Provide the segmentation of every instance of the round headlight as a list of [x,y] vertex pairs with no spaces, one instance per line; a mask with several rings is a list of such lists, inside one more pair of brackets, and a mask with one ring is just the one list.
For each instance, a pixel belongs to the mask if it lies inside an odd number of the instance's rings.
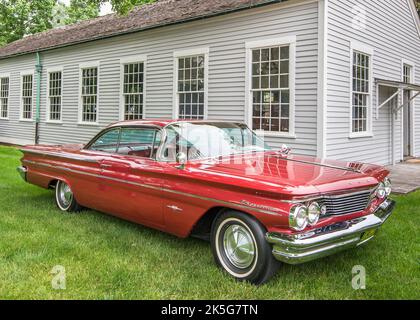
[[320,217],[321,212],[321,208],[319,204],[316,202],[314,202],[310,204],[308,208],[308,223],[312,226],[316,225]]
[[392,192],[392,187],[391,180],[389,178],[385,178],[384,183],[385,190],[386,194],[386,196],[390,196],[390,195]]
[[382,199],[384,199],[387,195],[386,196],[386,191],[385,184],[382,182],[381,182],[378,187],[376,191],[376,194],[377,198]]
[[289,223],[292,228],[298,231],[305,229],[308,224],[308,208],[305,206],[301,205],[297,205],[291,209],[289,217]]

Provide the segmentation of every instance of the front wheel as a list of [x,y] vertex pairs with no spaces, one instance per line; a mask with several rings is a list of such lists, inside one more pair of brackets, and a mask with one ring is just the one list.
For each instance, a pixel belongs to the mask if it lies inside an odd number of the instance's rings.
[[266,230],[257,220],[243,213],[234,211],[229,211],[224,213],[214,221],[212,228],[211,241],[213,254],[217,265],[237,279],[243,281],[247,281],[257,285],[265,283],[274,275],[278,268],[279,264],[272,254],[272,249],[265,239]]
[[82,207],[78,204],[74,196],[73,192],[68,184],[63,181],[58,181],[56,185],[56,203],[58,208],[62,211],[71,213],[72,212],[77,212],[81,211]]

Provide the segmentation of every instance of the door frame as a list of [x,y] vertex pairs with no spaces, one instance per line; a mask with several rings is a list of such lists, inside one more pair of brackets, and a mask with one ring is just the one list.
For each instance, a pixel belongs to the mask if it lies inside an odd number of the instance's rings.
[[[410,131],[409,135],[410,145],[409,152],[409,156],[414,156],[415,145],[415,121],[414,123],[415,118],[414,101],[409,103],[409,109],[405,105],[401,110],[401,158],[404,162],[405,154],[404,156],[405,150],[404,137],[406,128],[404,126],[404,119],[406,110],[409,110],[410,116],[409,122],[410,121],[409,127]],[[404,82],[404,65],[411,66],[411,73],[410,77],[412,83],[415,76],[415,69],[416,67],[414,62],[402,58],[401,63],[401,81]],[[404,90],[401,95],[402,95],[401,100],[404,101]],[[413,96],[413,92],[411,90],[411,97]]]

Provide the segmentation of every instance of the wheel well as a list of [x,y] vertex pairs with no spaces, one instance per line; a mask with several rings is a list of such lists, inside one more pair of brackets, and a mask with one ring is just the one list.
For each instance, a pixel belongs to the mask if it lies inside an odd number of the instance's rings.
[[58,181],[60,180],[55,179],[51,181],[50,181],[48,185],[48,189],[55,189]]
[[222,213],[227,210],[229,210],[229,208],[223,207],[213,207],[206,212],[197,222],[194,226],[191,232],[191,236],[194,237],[209,241],[210,239],[211,228],[214,220]]
[[211,232],[212,225],[215,220],[219,216],[225,211],[232,210],[240,212],[253,217],[253,216],[245,212],[238,210],[230,208],[224,207],[213,207],[206,212],[197,222],[193,228],[191,232],[191,236],[194,237],[209,241]]

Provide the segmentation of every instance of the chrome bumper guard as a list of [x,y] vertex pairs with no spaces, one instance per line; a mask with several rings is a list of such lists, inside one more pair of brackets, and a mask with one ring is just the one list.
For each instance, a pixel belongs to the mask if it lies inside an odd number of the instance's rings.
[[26,167],[21,166],[17,168],[17,170],[20,175],[25,182],[27,181],[27,171],[28,171]]
[[381,204],[377,211],[373,214],[348,221],[342,222],[301,234],[291,235],[276,233],[267,233],[266,238],[269,243],[273,245],[273,254],[276,259],[287,264],[298,264],[310,261],[327,256],[346,249],[357,247],[372,239],[376,231],[388,218],[391,214],[395,206],[395,202],[388,199]]

